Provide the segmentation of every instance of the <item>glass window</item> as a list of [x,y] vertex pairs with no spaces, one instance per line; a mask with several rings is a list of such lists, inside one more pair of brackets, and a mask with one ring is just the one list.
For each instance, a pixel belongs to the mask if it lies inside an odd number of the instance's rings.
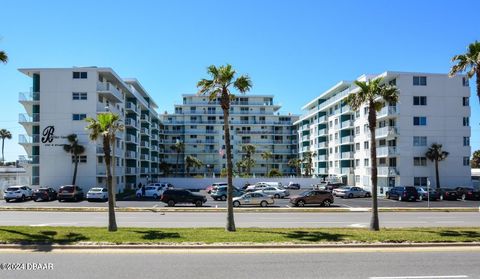
[[427,158],[425,157],[414,157],[414,166],[426,166],[427,164]]
[[414,136],[413,139],[413,146],[427,146],[427,137],[425,136]]
[[463,106],[469,106],[469,97],[463,97]]
[[72,116],[72,120],[77,121],[84,120],[86,118],[86,114],[73,114]]
[[425,96],[413,96],[413,105],[416,106],[426,106],[427,104],[427,97]]
[[469,79],[465,77],[462,77],[462,85],[468,87],[469,85]]
[[469,146],[470,144],[470,137],[463,137],[463,145],[465,146]]
[[367,167],[369,166],[369,159],[364,159],[364,166]]
[[426,187],[427,185],[427,177],[414,177],[414,186],[419,187]]
[[413,125],[416,126],[426,126],[427,122],[427,121],[426,117],[422,116],[423,117],[414,117],[413,120]]
[[468,157],[463,157],[463,165],[465,166],[469,166],[470,164],[470,158]]
[[416,86],[426,86],[427,84],[427,77],[425,76],[413,76],[413,85]]
[[463,126],[469,126],[469,117],[463,117]]

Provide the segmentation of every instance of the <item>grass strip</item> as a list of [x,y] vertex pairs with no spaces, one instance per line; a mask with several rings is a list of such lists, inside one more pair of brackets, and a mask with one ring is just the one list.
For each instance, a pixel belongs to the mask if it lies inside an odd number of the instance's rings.
[[108,232],[106,228],[90,227],[40,227],[18,226],[0,226],[0,243],[7,244],[75,244],[87,242],[91,243],[126,244],[192,244],[253,243],[257,244],[280,243],[314,244],[331,243],[422,243],[459,242],[480,242],[480,228],[416,228],[394,229],[382,229],[378,232],[372,232],[367,229],[351,228],[283,228],[279,229],[261,228],[239,228],[235,233],[227,232],[222,228],[121,228],[116,232]]

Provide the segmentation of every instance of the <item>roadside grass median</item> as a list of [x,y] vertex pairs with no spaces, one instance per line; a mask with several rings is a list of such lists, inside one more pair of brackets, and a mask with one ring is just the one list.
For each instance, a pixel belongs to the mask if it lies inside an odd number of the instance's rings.
[[364,243],[368,244],[377,243],[462,243],[475,242],[480,243],[480,228],[427,228],[381,229],[378,233],[361,228],[243,228],[238,228],[236,232],[227,232],[222,228],[164,228],[160,229],[146,228],[121,228],[116,232],[107,232],[106,228],[90,227],[41,227],[19,226],[0,226],[0,244],[19,244],[23,245],[38,244],[50,245],[55,244],[111,244],[118,245],[122,244],[193,245],[221,245],[228,244],[232,245],[249,244],[317,244],[344,243],[353,244]]

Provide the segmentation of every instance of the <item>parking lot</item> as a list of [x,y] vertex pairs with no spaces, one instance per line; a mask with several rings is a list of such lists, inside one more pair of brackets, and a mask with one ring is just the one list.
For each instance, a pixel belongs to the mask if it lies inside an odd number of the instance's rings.
[[[480,201],[465,200],[447,201],[432,201],[428,204],[425,200],[421,201],[409,202],[385,199],[383,196],[378,199],[378,207],[396,207],[400,208],[415,207],[457,207],[480,207]],[[8,203],[1,199],[0,206],[21,207],[108,207],[108,202],[89,202],[85,201],[75,202],[58,202],[57,200],[44,202],[36,202],[28,200],[23,202],[21,201],[18,202],[12,201]],[[349,208],[365,208],[371,207],[371,198],[361,198],[345,199],[336,197],[332,207]],[[166,207],[166,204],[157,200],[149,199],[137,199],[132,197],[131,200],[117,201],[117,207],[143,207],[147,208],[158,207]],[[215,201],[203,190],[198,193],[206,196],[208,200],[203,207],[218,208],[226,208],[226,201]],[[286,208],[284,207],[294,207],[289,202],[288,198],[276,199],[274,204],[268,207]],[[306,190],[304,189],[301,190],[290,190],[291,196],[295,195]],[[192,205],[176,205],[176,207],[195,207]],[[304,207],[318,207],[318,205],[307,205]]]

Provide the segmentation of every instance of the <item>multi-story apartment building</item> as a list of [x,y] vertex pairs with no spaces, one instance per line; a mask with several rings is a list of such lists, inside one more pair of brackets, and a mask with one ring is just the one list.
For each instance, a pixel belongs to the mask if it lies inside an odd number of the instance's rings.
[[[269,170],[276,168],[286,175],[294,174],[295,172],[288,164],[289,159],[297,157],[297,135],[292,123],[297,120],[299,116],[291,115],[280,115],[279,110],[281,106],[274,103],[272,95],[242,95],[235,98],[231,104],[229,124],[230,123],[233,160],[234,164],[242,159],[246,155],[242,151],[242,144],[253,144],[256,148],[256,152],[253,157],[256,163],[251,172],[259,177],[265,174],[268,166]],[[183,104],[175,105],[175,113],[159,115],[164,126],[162,139],[164,144],[162,148],[164,155],[163,161],[175,167],[177,159],[176,152],[170,148],[178,141],[185,143],[185,151],[183,155],[193,155],[202,161],[204,165],[201,169],[191,170],[193,174],[197,173],[220,174],[221,170],[226,167],[225,155],[221,151],[225,149],[223,112],[220,106],[219,100],[209,101],[208,96],[190,95],[183,95]],[[266,151],[270,151],[274,157],[269,160],[263,160],[260,154]],[[184,160],[180,159],[179,166],[180,172],[183,173],[185,168]]]
[[118,189],[155,179],[158,174],[159,152],[159,119],[155,110],[157,106],[143,87],[136,79],[122,79],[111,68],[84,67],[72,68],[42,68],[20,69],[22,73],[32,78],[32,90],[27,93],[20,93],[19,100],[27,112],[20,114],[19,121],[24,127],[27,133],[19,136],[19,143],[23,146],[30,157],[28,169],[32,185],[45,185],[57,187],[64,184],[71,184],[74,168],[72,157],[62,149],[68,142],[66,137],[71,134],[77,134],[80,144],[85,147],[85,153],[80,156],[77,179],[77,185],[88,187],[99,185],[105,185],[106,177],[103,154],[102,141],[92,142],[89,138],[89,131],[85,130],[87,124],[84,118],[89,117],[96,118],[98,113],[110,111],[120,115],[121,120],[125,126],[125,131],[118,133],[115,146],[115,160],[114,177]]
[[[441,187],[450,186],[471,185],[469,158],[471,153],[470,142],[471,131],[469,122],[470,112],[469,100],[470,92],[468,80],[461,76],[450,78],[445,74],[407,73],[403,72],[385,72],[379,75],[363,75],[357,79],[362,81],[382,77],[386,83],[396,85],[399,91],[399,101],[395,104],[386,104],[377,114],[376,139],[378,162],[378,182],[380,193],[384,193],[387,187],[398,185],[426,186],[428,179],[433,188],[436,184],[434,163],[429,161],[424,154],[433,143],[442,144],[445,151],[449,152],[447,159],[439,163]],[[295,124],[298,129],[300,157],[307,151],[315,152],[313,163],[314,169],[313,173],[319,177],[332,176],[342,177],[347,183],[368,188],[371,186],[370,173],[370,140],[367,116],[368,108],[363,106],[357,111],[353,111],[345,103],[345,97],[359,89],[350,81],[341,81],[303,107],[306,112]]]

